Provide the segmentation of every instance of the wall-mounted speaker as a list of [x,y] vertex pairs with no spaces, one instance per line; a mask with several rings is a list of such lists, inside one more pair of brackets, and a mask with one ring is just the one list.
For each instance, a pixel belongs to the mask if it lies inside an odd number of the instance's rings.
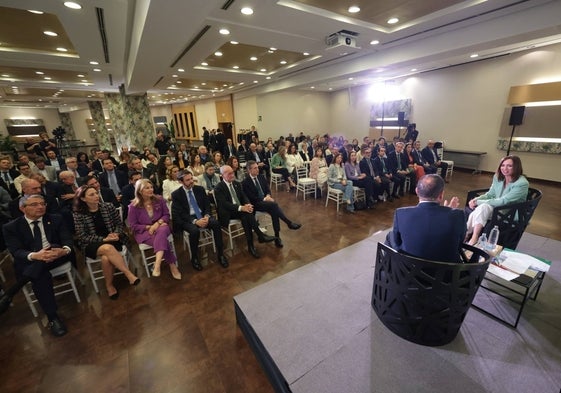
[[514,125],[512,126],[520,125],[522,124],[525,110],[525,106],[515,106],[511,108],[511,113],[509,121],[509,125]]
[[405,125],[405,112],[398,112],[398,126],[400,126],[400,127]]

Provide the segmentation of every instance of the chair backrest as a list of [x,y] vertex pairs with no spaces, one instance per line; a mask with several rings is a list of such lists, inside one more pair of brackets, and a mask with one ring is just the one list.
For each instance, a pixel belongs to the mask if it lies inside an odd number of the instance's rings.
[[297,179],[307,178],[307,168],[304,164],[304,166],[296,168]]
[[464,255],[470,253],[469,263],[450,263],[425,260],[400,253],[383,244],[378,243],[371,305],[382,323],[390,330],[406,340],[420,344],[434,346],[447,344],[455,338],[489,265],[490,258],[485,252],[469,245],[464,245]]
[[444,142],[442,141],[438,141],[437,143],[436,141],[434,147],[435,149],[438,157],[441,161],[443,158],[443,150]]

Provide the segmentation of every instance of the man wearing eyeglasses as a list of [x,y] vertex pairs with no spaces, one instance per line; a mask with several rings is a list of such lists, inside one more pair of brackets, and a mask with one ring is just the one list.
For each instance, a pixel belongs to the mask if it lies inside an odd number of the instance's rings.
[[0,298],[0,314],[8,309],[13,297],[26,283],[31,282],[38,301],[49,320],[48,328],[53,336],[60,337],[67,333],[66,327],[58,315],[50,270],[70,261],[73,246],[72,235],[65,225],[61,216],[54,214],[46,214],[46,204],[43,195],[28,195],[20,198],[20,208],[24,215],[3,226],[3,233],[8,249],[13,257],[17,283],[6,291]]

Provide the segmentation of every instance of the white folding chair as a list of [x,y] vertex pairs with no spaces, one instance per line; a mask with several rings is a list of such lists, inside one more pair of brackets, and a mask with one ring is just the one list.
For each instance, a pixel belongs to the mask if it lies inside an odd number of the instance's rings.
[[328,185],[327,195],[325,207],[327,207],[329,200],[336,202],[337,206],[337,213],[339,210],[339,206],[344,203],[343,202],[344,195],[343,191],[333,188]]
[[273,172],[271,164],[271,159],[269,159],[270,177],[270,186],[271,190],[274,183],[275,187],[275,191],[278,191],[278,185],[282,185],[287,182],[285,182],[282,175]]
[[2,265],[9,259],[11,259],[11,255],[8,250],[4,250],[4,251],[0,253],[0,280],[1,278],[2,282],[6,282],[6,280],[2,269]]
[[[77,302],[80,304],[81,300],[76,287],[74,279],[74,269],[71,262],[67,262],[62,265],[49,271],[52,277],[62,277],[66,276],[66,280],[53,286],[55,296],[58,296],[67,293],[73,292]],[[33,291],[31,283],[27,283],[22,289],[25,297],[34,317],[38,317],[38,313],[35,305],[38,301]]]
[[362,201],[366,202],[366,198],[365,189],[357,186],[353,186],[353,201]]
[[306,200],[306,195],[313,194],[316,198],[317,187],[317,183],[315,179],[308,177],[308,170],[306,166],[302,166],[304,167],[296,168],[297,179],[296,192],[296,199],[298,196],[298,191],[301,191],[303,195],[303,199]]
[[260,230],[263,232],[267,232],[269,228],[272,228],[272,220],[269,214],[265,212],[259,211],[255,211],[255,218],[259,225]]
[[[199,240],[198,248],[202,248],[208,245],[212,245],[214,251],[216,254],[216,248],[214,238],[214,234],[212,230],[204,228],[200,228],[199,233],[200,231]],[[190,247],[189,236],[190,238],[189,232],[183,230],[183,246],[184,250],[188,249],[190,255],[192,258],[191,245]]]
[[228,236],[229,240],[230,249],[233,249],[233,239],[245,235],[245,231],[242,225],[242,224],[241,220],[237,219],[231,219],[228,225],[225,229],[224,227],[221,228],[222,232]]
[[[148,277],[151,277],[150,266],[154,265],[156,258],[155,252],[150,255],[146,252],[148,252],[154,248],[148,244],[140,243],[138,245],[143,263]],[[175,249],[173,236],[171,233],[168,237],[168,241],[170,244],[170,250],[176,255],[177,265],[178,266],[177,254]]]
[[[96,282],[98,280],[103,280],[104,278],[103,271],[101,267],[101,259],[96,259],[90,258],[86,256],[85,261],[93,286],[96,293],[100,292]],[[120,253],[123,257],[127,266],[129,266],[131,257],[126,246],[123,245]],[[116,269],[114,275],[118,275],[123,274],[122,272]]]

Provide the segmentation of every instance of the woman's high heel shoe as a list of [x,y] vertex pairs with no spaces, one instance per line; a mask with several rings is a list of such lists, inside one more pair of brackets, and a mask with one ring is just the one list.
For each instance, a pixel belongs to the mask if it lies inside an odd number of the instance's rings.
[[182,276],[177,267],[178,266],[174,264],[170,264],[170,270],[172,275],[174,279],[179,280],[181,280]]
[[161,274],[161,265],[158,265],[154,264],[152,272],[152,276],[155,277],[159,277]]

